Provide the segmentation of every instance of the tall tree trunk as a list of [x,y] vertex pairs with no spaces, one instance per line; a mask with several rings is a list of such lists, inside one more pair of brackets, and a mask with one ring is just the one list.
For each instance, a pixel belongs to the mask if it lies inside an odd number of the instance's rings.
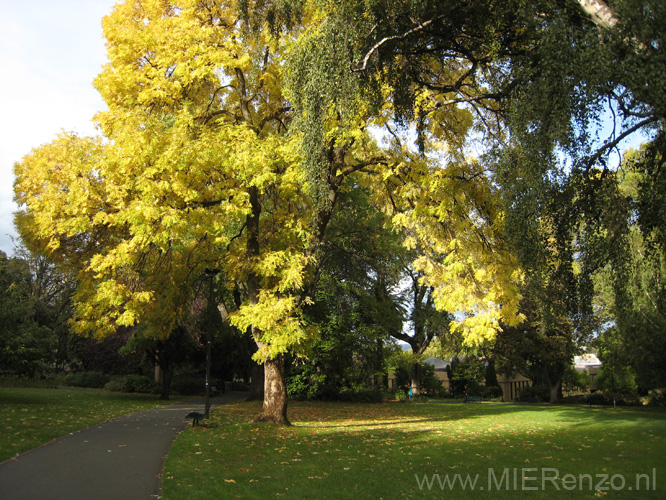
[[386,384],[385,379],[386,375],[386,371],[384,368],[384,341],[380,338],[376,340],[375,359],[375,365],[374,370],[375,374],[374,379],[374,385],[382,390],[386,388]]
[[266,360],[264,364],[264,400],[261,414],[255,418],[255,422],[272,422],[278,425],[288,426],[291,425],[287,417],[287,407],[288,403],[286,387],[284,379],[284,360],[281,355],[276,358]]
[[559,390],[561,382],[561,377],[557,379],[556,379],[555,383],[551,384],[549,388],[550,390],[550,404],[554,404],[558,403],[558,398]]
[[251,370],[251,376],[250,393],[247,400],[250,401],[263,401],[264,397],[264,377],[265,379],[264,370],[264,366],[253,362]]
[[557,375],[550,372],[554,371],[552,367],[549,371],[548,366],[544,367],[545,371],[545,379],[548,386],[550,395],[549,402],[552,404],[556,404],[558,401],[558,395],[562,379],[563,371],[558,371]]
[[411,385],[414,395],[420,394],[421,384],[421,367],[419,362],[413,363],[412,372],[412,380]]
[[173,370],[164,371],[164,369],[161,373],[162,377],[160,399],[165,400],[170,400],[170,393],[171,385],[173,377]]
[[[256,417],[255,422],[273,422],[278,425],[290,425],[287,415],[287,394],[283,374],[284,361],[281,355],[275,358],[268,358],[264,363],[264,391],[262,412]],[[249,261],[253,263],[260,255],[259,228],[261,209],[258,187],[254,186],[249,189],[250,202],[252,209],[246,220],[248,236],[247,243],[247,256]],[[254,271],[249,271],[247,279],[248,296],[252,304],[257,304],[259,300],[260,278]],[[260,350],[264,345],[261,341],[261,331],[252,324],[252,335]]]
[[170,400],[170,392],[173,375],[173,362],[168,359],[168,354],[162,351],[158,351],[154,354],[159,367],[160,387],[160,400]]

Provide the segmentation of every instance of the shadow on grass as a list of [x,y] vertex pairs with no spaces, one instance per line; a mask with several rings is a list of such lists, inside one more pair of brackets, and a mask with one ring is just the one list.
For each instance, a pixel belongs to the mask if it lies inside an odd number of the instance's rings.
[[440,405],[436,403],[401,405],[390,403],[367,405],[348,403],[327,403],[297,402],[292,405],[291,416],[292,424],[297,427],[337,428],[354,427],[358,428],[387,427],[398,427],[411,424],[446,423],[504,416],[511,417],[520,416],[528,421],[531,414],[537,420],[543,420],[543,414],[548,414],[551,420],[565,422],[575,426],[596,425],[605,422],[619,424],[658,422],[666,423],[666,408],[633,407],[609,408],[580,406],[515,404],[496,404],[468,405],[463,403]]

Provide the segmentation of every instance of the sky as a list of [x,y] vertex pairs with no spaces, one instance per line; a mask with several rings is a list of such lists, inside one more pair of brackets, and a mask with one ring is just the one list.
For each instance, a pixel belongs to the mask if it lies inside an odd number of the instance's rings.
[[92,83],[106,61],[106,53],[101,26],[101,19],[110,12],[117,0],[0,0],[0,127],[0,249],[9,255],[14,251],[11,236],[17,236],[13,224],[13,213],[17,208],[13,200],[13,165],[40,145],[51,142],[62,130],[75,132],[81,135],[92,135],[96,133],[91,118],[105,106]]

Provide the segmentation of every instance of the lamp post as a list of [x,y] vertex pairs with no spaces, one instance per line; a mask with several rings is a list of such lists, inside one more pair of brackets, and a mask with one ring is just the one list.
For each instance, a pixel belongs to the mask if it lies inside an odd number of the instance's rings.
[[220,271],[216,269],[210,269],[206,268],[205,274],[210,281],[209,284],[208,312],[208,322],[206,348],[206,363],[205,386],[205,405],[204,418],[209,418],[210,402],[210,389],[211,355],[213,320],[213,282],[214,278]]

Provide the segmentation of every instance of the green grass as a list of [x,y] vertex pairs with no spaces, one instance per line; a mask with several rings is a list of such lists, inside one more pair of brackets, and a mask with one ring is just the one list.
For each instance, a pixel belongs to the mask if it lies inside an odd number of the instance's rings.
[[[289,412],[294,426],[286,429],[252,422],[260,407],[250,402],[216,408],[206,427],[191,428],[181,433],[168,455],[163,481],[163,500],[212,500],[240,498],[337,499],[395,499],[400,498],[513,499],[625,498],[660,499],[666,498],[666,475],[663,464],[666,447],[666,411],[643,408],[621,409],[529,405],[388,403],[376,405],[321,403],[291,403]],[[651,491],[646,491],[646,477],[639,478],[642,491],[636,491],[636,474],[648,474]],[[469,481],[464,489],[459,481],[468,477],[471,482],[478,475],[473,492]],[[446,477],[455,485],[439,487]],[[657,490],[653,490],[653,473],[655,469]],[[424,480],[432,481],[430,490]]]
[[97,389],[88,389],[64,387],[55,389],[45,388],[0,388],[0,462],[16,455],[74,431],[126,414],[163,405],[165,401],[160,401],[156,395],[130,394],[110,392]]

